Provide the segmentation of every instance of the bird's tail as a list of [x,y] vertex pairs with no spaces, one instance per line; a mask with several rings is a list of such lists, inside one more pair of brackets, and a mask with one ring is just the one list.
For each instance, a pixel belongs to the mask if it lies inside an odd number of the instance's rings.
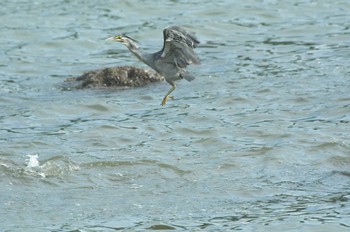
[[195,76],[190,73],[186,71],[184,71],[180,73],[181,78],[183,78],[187,80],[187,81],[191,81],[195,79]]

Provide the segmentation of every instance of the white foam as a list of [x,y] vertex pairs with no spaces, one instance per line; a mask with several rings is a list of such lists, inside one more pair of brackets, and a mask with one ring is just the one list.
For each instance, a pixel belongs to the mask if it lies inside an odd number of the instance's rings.
[[38,158],[38,155],[36,154],[34,155],[28,155],[26,156],[30,158],[27,159],[27,168],[32,168],[39,167],[40,165]]

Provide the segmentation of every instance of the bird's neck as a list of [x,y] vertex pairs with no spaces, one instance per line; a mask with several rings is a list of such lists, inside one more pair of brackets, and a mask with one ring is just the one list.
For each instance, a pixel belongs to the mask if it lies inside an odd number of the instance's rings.
[[139,47],[139,46],[132,42],[130,42],[127,46],[130,51],[131,52],[141,61],[146,64],[152,68],[154,68],[154,64],[152,62],[150,64],[150,60],[151,61],[153,60],[149,57],[153,55],[148,53],[147,53],[143,51],[143,49]]
[[143,49],[142,49],[139,47],[128,47],[129,49],[139,60],[144,61],[143,58],[144,53]]

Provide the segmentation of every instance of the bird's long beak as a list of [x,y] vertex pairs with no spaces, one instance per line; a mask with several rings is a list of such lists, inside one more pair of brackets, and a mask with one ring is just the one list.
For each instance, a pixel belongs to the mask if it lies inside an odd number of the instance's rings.
[[106,41],[113,41],[114,39],[114,37],[110,37],[106,39],[104,40]]
[[112,36],[114,37],[110,37],[106,39],[106,41],[110,41],[123,42],[123,40],[121,36]]

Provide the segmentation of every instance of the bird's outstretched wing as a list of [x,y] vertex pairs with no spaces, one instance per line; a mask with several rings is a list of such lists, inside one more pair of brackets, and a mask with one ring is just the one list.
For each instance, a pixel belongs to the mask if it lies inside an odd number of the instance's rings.
[[182,28],[177,26],[166,27],[163,31],[164,39],[164,45],[161,51],[161,57],[167,62],[175,62],[175,65],[181,68],[186,68],[186,66],[193,63],[198,65],[200,62],[197,56],[194,51],[194,48],[200,43],[196,37],[193,33],[188,32]]

